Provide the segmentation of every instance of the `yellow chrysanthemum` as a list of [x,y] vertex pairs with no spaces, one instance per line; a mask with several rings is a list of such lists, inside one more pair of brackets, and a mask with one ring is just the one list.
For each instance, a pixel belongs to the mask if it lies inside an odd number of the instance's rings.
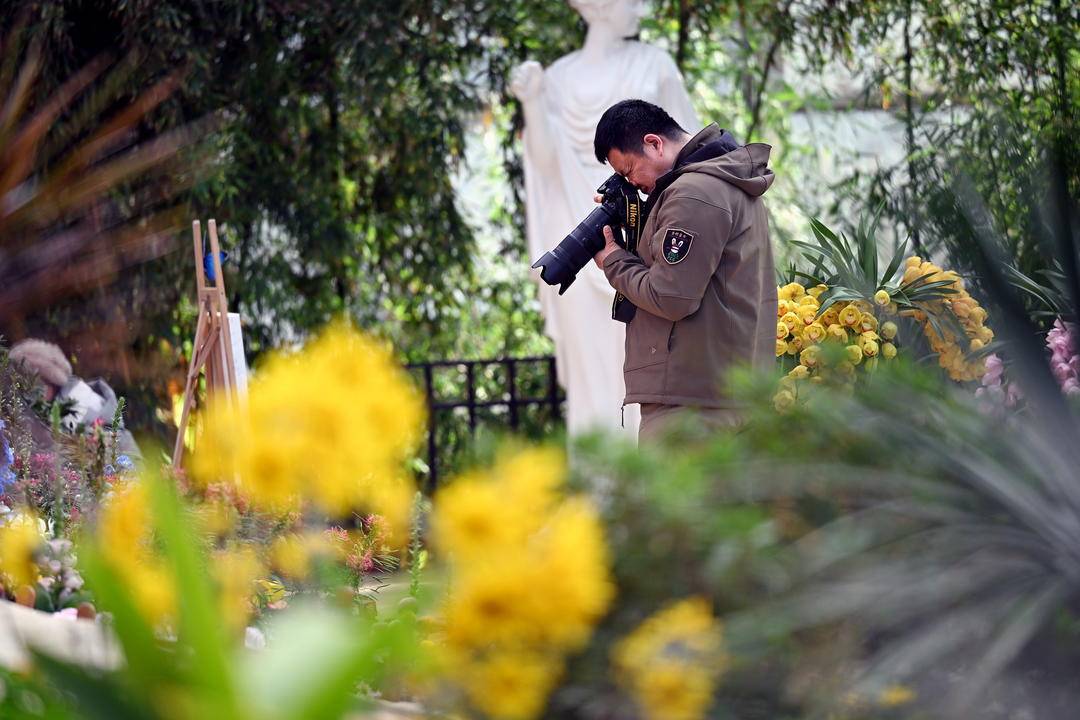
[[781,323],[785,325],[789,332],[794,331],[795,329],[803,326],[801,318],[794,312],[787,312],[781,319]]
[[819,323],[816,322],[806,326],[803,335],[805,341],[816,344],[825,339],[826,335],[826,328]]
[[[965,290],[962,278],[953,271],[944,271],[938,266],[915,257],[907,259],[907,272],[917,277],[929,275],[928,281],[939,281],[951,283],[947,286],[954,292],[946,299],[929,302],[926,310],[933,314],[951,313],[962,328],[969,342],[978,341],[983,347],[993,339],[993,332],[983,324],[988,314]],[[958,338],[947,328],[940,333],[934,328],[925,310],[900,313],[910,315],[923,324],[923,330],[932,350],[938,354],[939,365],[956,381],[972,381],[981,377],[985,369],[985,358],[966,358]]]
[[810,325],[815,321],[817,314],[817,306],[801,305],[795,310],[803,326]]
[[843,307],[839,312],[838,320],[840,325],[849,328],[855,328],[859,323],[863,314],[854,304],[850,304]]
[[828,328],[830,326],[834,324],[839,324],[839,318],[840,308],[837,304],[833,304],[823,313],[819,317],[819,321]]
[[829,339],[841,342],[846,342],[848,338],[848,332],[844,327],[837,323],[834,323],[827,326],[827,335]]
[[800,283],[792,282],[785,286],[781,289],[785,294],[789,300],[798,301],[805,295],[805,288]]

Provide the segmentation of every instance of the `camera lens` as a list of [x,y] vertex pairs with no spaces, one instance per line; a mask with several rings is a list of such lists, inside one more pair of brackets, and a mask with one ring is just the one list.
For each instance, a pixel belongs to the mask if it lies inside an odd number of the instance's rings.
[[620,224],[603,204],[595,209],[552,250],[544,254],[532,267],[541,269],[541,280],[550,285],[560,284],[559,295],[563,294],[575,279],[577,274],[605,244],[602,228],[607,224],[617,228]]

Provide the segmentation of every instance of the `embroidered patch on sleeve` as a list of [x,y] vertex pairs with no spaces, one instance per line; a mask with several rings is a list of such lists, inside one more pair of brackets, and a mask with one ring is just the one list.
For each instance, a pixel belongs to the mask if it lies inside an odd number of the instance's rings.
[[668,229],[665,235],[662,250],[664,259],[667,263],[672,265],[677,264],[683,260],[689,253],[695,234],[685,230],[677,228]]

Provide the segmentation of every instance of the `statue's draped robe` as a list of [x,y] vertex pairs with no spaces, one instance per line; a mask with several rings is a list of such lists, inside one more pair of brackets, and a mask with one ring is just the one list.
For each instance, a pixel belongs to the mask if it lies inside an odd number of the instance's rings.
[[[544,148],[545,158],[532,157],[526,141],[525,163],[527,234],[530,257],[534,260],[554,246],[596,206],[593,200],[596,189],[614,170],[596,160],[593,144],[596,125],[605,110],[622,99],[642,99],[663,107],[691,135],[701,128],[675,63],[663,50],[637,42],[625,42],[608,58],[604,69],[590,69],[582,64],[580,50],[563,57],[546,69],[542,100],[552,144]],[[614,291],[598,267],[591,261],[563,296],[557,296],[557,288],[540,283],[540,298],[546,332],[554,340],[560,381],[567,392],[567,429],[572,435],[593,428],[622,428],[623,368],[625,326],[609,317]],[[635,438],[638,418],[636,405],[626,407],[625,430]],[[543,175],[545,161],[552,161],[554,169]],[[620,78],[614,83],[602,81],[604,76]]]

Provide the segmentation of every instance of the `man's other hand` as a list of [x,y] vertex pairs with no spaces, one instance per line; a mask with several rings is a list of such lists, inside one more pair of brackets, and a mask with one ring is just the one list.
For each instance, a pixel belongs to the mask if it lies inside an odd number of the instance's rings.
[[610,226],[603,226],[603,232],[606,242],[604,248],[599,251],[594,257],[597,266],[603,269],[604,262],[610,253],[619,247],[615,241],[614,234]]

